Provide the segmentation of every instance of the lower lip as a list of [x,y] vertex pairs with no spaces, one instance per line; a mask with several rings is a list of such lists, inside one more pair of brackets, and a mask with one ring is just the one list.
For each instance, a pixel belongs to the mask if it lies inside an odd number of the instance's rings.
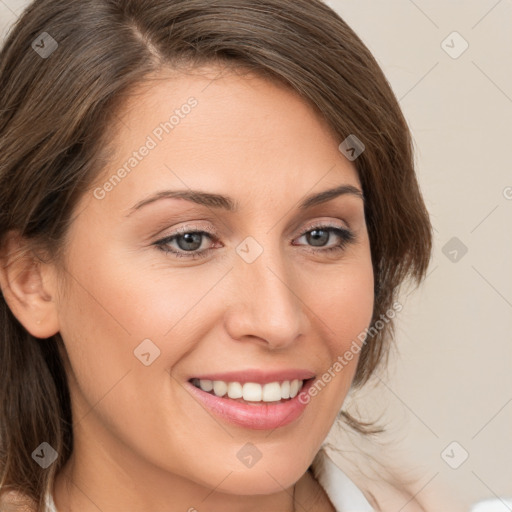
[[[303,413],[309,402],[306,396],[309,389],[313,383],[314,379],[310,379],[304,383],[301,390],[295,397],[284,402],[275,403],[267,402],[255,402],[255,405],[242,403],[231,399],[214,395],[204,391],[187,381],[186,384],[192,394],[198,398],[205,406],[217,416],[233,424],[247,428],[257,430],[268,430],[286,426],[299,418]],[[299,399],[303,394],[306,403],[302,403]]]

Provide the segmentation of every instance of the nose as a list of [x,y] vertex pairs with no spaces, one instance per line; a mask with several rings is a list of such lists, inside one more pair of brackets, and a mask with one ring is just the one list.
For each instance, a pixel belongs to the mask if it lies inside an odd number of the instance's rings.
[[225,328],[233,339],[240,340],[252,338],[274,350],[284,349],[294,342],[300,335],[305,333],[308,323],[308,318],[305,311],[307,308],[299,294],[298,275],[284,260],[279,250],[273,251],[266,249],[254,262],[248,263],[237,256],[234,268],[230,275],[229,297],[225,314]]

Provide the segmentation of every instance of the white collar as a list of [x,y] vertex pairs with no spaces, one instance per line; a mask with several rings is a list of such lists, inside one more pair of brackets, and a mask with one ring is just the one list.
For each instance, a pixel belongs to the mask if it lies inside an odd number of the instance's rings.
[[324,489],[330,500],[337,512],[374,512],[374,510],[365,498],[363,493],[343,471],[333,461],[322,448],[316,456],[312,464],[313,473],[317,480]]

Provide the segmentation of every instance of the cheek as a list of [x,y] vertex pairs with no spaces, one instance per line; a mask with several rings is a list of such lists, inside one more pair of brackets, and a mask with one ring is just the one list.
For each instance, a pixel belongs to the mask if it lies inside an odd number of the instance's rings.
[[321,318],[324,329],[323,333],[324,339],[329,341],[329,348],[333,359],[346,350],[370,324],[374,306],[374,281],[373,270],[369,258],[364,258],[352,264],[342,266],[330,274],[327,273],[316,281],[316,286],[310,290],[309,295],[315,311]]
[[110,299],[113,290],[108,290],[108,284],[102,278],[101,273],[96,272],[92,275],[81,273],[75,268],[72,281],[65,299],[59,309],[60,333],[63,339],[67,355],[71,366],[68,370],[75,377],[69,380],[70,388],[74,388],[76,382],[80,391],[79,397],[85,397],[86,404],[75,394],[75,406],[83,409],[82,414],[96,403],[100,401],[105,394],[131,367],[132,346],[135,340],[130,331],[123,325],[120,304],[129,309],[129,300],[114,302]]
[[[88,396],[89,401],[97,401],[119,378],[134,369],[129,379],[157,379],[183,357],[207,331],[204,327],[216,312],[219,301],[204,300],[222,274],[212,271],[200,273],[198,269],[154,268],[146,263],[145,268],[126,257],[120,258],[92,244],[77,247],[70,259],[68,290],[60,305],[60,329],[72,367],[83,394]],[[149,349],[151,365],[145,366],[142,361]]]
[[316,378],[315,385],[316,391],[311,389],[311,396],[333,403],[334,407],[323,408],[324,414],[329,415],[331,421],[340,408],[351,385],[358,363],[364,334],[371,321],[374,305],[374,276],[370,258],[364,257],[337,268],[333,273],[318,274],[315,283],[315,287],[309,287],[309,292],[303,292],[317,317],[315,324],[318,338],[323,341],[318,346],[318,351],[323,352],[322,360],[325,364],[322,373]]
[[[95,404],[103,400],[107,393],[120,397],[120,390],[137,375],[139,368],[147,368],[135,357],[134,350],[146,338],[151,338],[153,331],[148,332],[145,326],[159,327],[145,319],[152,300],[139,294],[141,277],[135,272],[128,272],[122,261],[111,257],[108,252],[103,250],[99,242],[77,243],[78,235],[72,244],[73,250],[68,256],[66,290],[59,302],[59,313],[60,331],[71,367],[67,370],[73,375],[69,383],[75,396],[74,404],[83,414]],[[131,373],[122,386],[118,384]]]

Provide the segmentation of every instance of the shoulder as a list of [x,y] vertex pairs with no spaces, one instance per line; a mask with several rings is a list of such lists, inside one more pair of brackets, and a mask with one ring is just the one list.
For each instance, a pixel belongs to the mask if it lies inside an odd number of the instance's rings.
[[[415,466],[406,465],[400,470],[386,473],[384,466],[377,466],[383,470],[377,473],[370,463],[364,473],[347,464],[347,459],[339,453],[331,451],[327,454],[322,450],[315,459],[313,467],[314,473],[320,484],[324,486],[332,501],[339,511],[354,510],[362,511],[387,510],[399,510],[406,502],[411,512],[467,512],[463,502],[442,482],[429,483],[433,478],[426,474],[415,475]],[[428,485],[423,483],[429,477]]]

